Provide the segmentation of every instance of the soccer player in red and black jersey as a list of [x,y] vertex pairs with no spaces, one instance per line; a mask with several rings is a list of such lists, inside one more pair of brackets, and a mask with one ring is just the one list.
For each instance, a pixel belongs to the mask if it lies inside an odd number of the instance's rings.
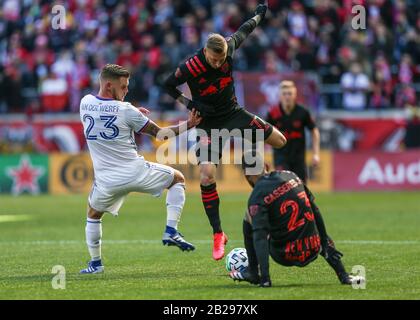
[[[340,282],[344,284],[351,284],[365,280],[358,276],[356,277],[347,273],[341,260],[342,254],[335,247],[334,243],[327,234],[325,225],[319,209],[315,204],[313,195],[296,174],[290,171],[277,171],[269,172],[267,165],[263,163],[263,158],[254,152],[253,156],[247,158],[255,160],[247,164],[245,155],[242,165],[248,182],[253,188],[248,203],[248,209],[243,222],[243,234],[249,262],[249,267],[241,272],[233,270],[229,275],[233,280],[245,281],[265,287],[271,287],[271,281],[269,271],[269,256],[280,265],[304,267],[315,260],[320,253],[336,273]],[[261,169],[259,173],[246,171],[258,164]]]
[[305,127],[311,131],[312,139],[312,148],[313,152],[312,163],[315,167],[319,165],[320,159],[319,153],[320,147],[320,136],[319,131],[309,111],[304,107],[296,103],[297,91],[295,84],[291,81],[282,81],[279,86],[280,96],[280,104],[272,107],[267,115],[265,120],[277,128],[284,134],[288,141],[287,145],[283,148],[279,149],[273,148],[274,167],[278,170],[289,170],[295,172],[305,183],[307,178],[307,171],[305,157],[306,146],[305,131]]
[[[205,47],[201,49],[179,66],[176,70],[165,82],[166,91],[175,99],[183,104],[190,110],[194,109],[198,111],[203,119],[201,123],[197,128],[205,130],[207,137],[199,136],[198,147],[196,153],[200,168],[200,180],[203,204],[210,223],[213,229],[213,258],[218,261],[224,257],[224,247],[228,238],[222,230],[219,212],[219,205],[220,201],[216,187],[216,166],[221,158],[223,143],[211,143],[211,129],[224,129],[231,130],[238,129],[242,132],[247,129],[263,132],[265,142],[277,148],[284,146],[286,142],[285,137],[276,129],[260,118],[244,110],[238,103],[235,95],[233,73],[233,59],[235,51],[256,27],[264,17],[267,9],[267,5],[258,5],[255,12],[255,16],[244,23],[232,36],[225,38],[219,34],[211,34],[207,40]],[[192,96],[192,100],[188,99],[177,87],[184,83],[188,83]]]

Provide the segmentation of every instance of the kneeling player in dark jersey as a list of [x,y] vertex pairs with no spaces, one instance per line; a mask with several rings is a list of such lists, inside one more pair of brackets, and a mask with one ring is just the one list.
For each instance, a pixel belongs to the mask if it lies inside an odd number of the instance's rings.
[[[244,241],[249,261],[249,266],[245,272],[232,271],[229,275],[233,280],[245,281],[265,287],[271,287],[271,282],[269,272],[269,255],[276,262],[284,266],[293,266],[304,267],[316,259],[320,253],[336,273],[340,282],[344,284],[351,284],[365,279],[349,275],[346,271],[341,261],[342,254],[336,249],[332,240],[328,235],[320,212],[314,201],[314,196],[295,173],[288,171],[278,171],[268,172],[268,166],[264,165],[261,157],[256,156],[254,151],[254,156],[247,159],[256,159],[254,163],[248,166],[243,159],[243,166],[247,180],[253,188],[248,204],[248,209],[243,224]],[[261,167],[260,174],[250,174],[247,169],[254,167],[258,161]]]

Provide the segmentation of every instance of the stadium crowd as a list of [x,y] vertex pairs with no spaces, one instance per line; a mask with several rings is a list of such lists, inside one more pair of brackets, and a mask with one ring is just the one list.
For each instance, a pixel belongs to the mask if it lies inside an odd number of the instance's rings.
[[[234,32],[252,13],[259,1],[247,0],[70,0],[63,2],[66,9],[66,29],[53,29],[51,22],[53,17],[51,0],[5,0],[0,2],[0,113],[24,112],[28,113],[65,111],[76,112],[83,94],[97,91],[97,75],[104,63],[115,63],[128,67],[132,74],[127,100],[161,110],[170,110],[175,107],[172,99],[163,92],[162,84],[167,75],[186,57],[202,46],[209,32],[217,32],[227,36]],[[300,71],[317,74],[327,107],[353,110],[399,108],[417,104],[415,83],[420,83],[420,0],[305,0],[299,1],[269,0],[270,11],[262,24],[243,45],[236,55],[236,70],[272,72]],[[357,4],[365,5],[367,17],[366,29],[357,30],[351,29],[352,7]]]

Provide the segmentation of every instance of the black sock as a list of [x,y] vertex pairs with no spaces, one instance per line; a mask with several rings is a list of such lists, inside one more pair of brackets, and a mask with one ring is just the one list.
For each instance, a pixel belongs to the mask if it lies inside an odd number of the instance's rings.
[[213,233],[218,233],[222,232],[221,223],[219,213],[219,206],[220,200],[216,188],[216,183],[206,186],[201,185],[202,201],[207,215],[210,223],[213,229]]
[[252,231],[252,227],[250,223],[249,222],[244,220],[243,223],[243,230],[244,242],[245,248],[247,252],[249,266],[249,270],[250,274],[254,276],[258,276],[258,262],[254,247]]

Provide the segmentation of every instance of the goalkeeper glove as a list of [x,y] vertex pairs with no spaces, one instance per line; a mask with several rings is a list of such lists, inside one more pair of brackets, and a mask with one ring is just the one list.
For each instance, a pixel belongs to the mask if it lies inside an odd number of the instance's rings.
[[259,4],[256,8],[255,13],[255,15],[260,15],[262,19],[264,19],[267,9],[267,5],[263,4]]
[[327,260],[331,259],[333,261],[340,261],[343,256],[343,254],[335,248],[334,242],[329,238],[328,238],[326,244],[325,242],[322,246],[322,250],[320,254]]

